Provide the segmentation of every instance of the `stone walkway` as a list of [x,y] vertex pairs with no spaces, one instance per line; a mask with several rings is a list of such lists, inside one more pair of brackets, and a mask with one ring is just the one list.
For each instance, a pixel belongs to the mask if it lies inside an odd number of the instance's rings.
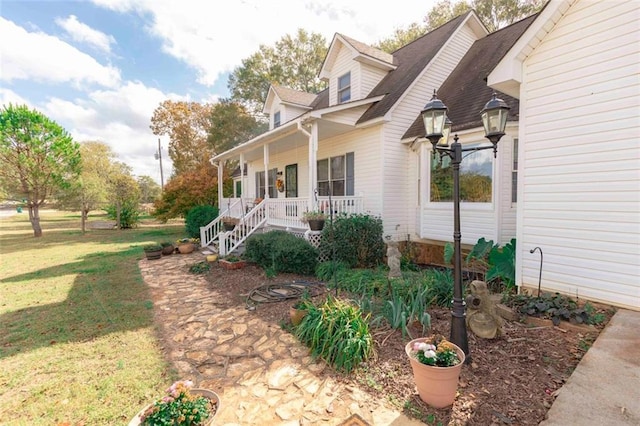
[[221,396],[221,409],[216,418],[216,425],[280,425],[285,426],[324,425],[339,425],[353,414],[358,414],[372,426],[393,425],[418,425],[422,424],[383,404],[384,394],[375,400],[368,394],[355,387],[345,385],[319,375],[325,367],[324,362],[315,362],[309,355],[309,350],[276,324],[265,323],[241,306],[224,308],[216,291],[209,288],[205,278],[188,272],[189,266],[205,259],[204,255],[196,252],[191,254],[164,256],[159,260],[150,261],[143,259],[139,263],[144,281],[150,288],[154,304],[155,319],[163,335],[167,355],[180,378],[193,380],[197,386],[214,390]]

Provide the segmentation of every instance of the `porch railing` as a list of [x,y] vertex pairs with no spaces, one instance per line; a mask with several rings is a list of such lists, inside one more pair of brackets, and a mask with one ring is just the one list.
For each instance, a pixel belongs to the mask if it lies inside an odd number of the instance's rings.
[[230,216],[240,218],[242,215],[242,204],[239,198],[226,203],[227,208],[219,213],[219,216],[210,223],[204,227],[200,227],[200,242],[202,247],[207,247],[217,238],[222,228],[221,219],[226,216]]
[[346,196],[340,197],[331,197],[331,201],[329,201],[329,197],[318,197],[318,209],[329,215],[332,210],[335,216],[336,215],[344,213],[349,214],[356,214],[363,213],[364,209],[364,201],[362,197]]
[[262,201],[251,210],[248,214],[244,215],[232,231],[226,231],[220,232],[218,236],[219,240],[219,255],[224,256],[231,253],[247,239],[252,234],[266,222],[266,209],[267,203],[266,201]]

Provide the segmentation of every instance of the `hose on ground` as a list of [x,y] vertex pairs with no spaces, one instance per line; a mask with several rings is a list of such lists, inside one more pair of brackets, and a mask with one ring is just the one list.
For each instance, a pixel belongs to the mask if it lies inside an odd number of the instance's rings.
[[272,283],[261,285],[251,290],[248,295],[246,301],[246,308],[250,310],[254,310],[257,304],[264,303],[273,303],[302,297],[306,293],[312,298],[325,292],[326,288],[324,282],[314,282],[299,280],[295,280],[290,282]]

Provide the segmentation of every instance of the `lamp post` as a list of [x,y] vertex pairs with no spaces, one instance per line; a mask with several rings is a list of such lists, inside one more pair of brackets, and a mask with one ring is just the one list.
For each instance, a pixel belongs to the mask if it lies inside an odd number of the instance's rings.
[[447,155],[451,160],[453,177],[454,245],[454,291],[452,304],[450,341],[458,346],[464,351],[467,360],[471,360],[468,344],[466,325],[466,308],[463,296],[461,243],[460,220],[460,166],[463,152],[493,149],[495,158],[497,154],[497,145],[504,133],[508,114],[509,106],[494,93],[490,101],[486,103],[481,115],[486,137],[493,145],[468,148],[462,148],[457,135],[454,136],[454,144],[448,145],[448,139],[452,124],[447,115],[447,106],[437,97],[435,89],[433,97],[425,106],[421,113],[426,131],[426,138],[432,143],[434,159],[437,151],[441,157]]

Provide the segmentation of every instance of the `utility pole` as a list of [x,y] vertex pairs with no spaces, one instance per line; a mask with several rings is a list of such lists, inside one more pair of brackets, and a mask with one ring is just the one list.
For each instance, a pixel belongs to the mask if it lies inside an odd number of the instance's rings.
[[159,137],[158,139],[158,151],[155,155],[155,158],[160,161],[159,162],[160,167],[161,183],[161,189],[163,192],[164,187],[163,172],[162,164],[161,141]]

